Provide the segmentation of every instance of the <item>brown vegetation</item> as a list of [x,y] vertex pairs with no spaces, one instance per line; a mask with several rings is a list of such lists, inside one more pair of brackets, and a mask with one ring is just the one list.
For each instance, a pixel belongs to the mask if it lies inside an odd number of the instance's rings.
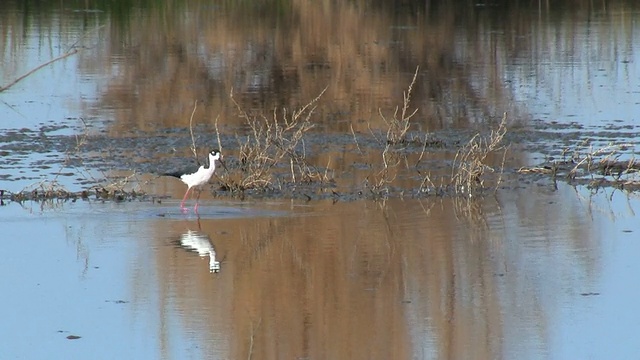
[[[502,173],[504,165],[504,159],[506,155],[506,148],[502,142],[507,131],[507,114],[505,113],[497,129],[492,130],[488,137],[484,138],[481,134],[477,134],[472,137],[469,142],[459,149],[455,157],[452,168],[452,182],[455,187],[456,192],[466,193],[468,194],[473,193],[484,188],[484,176],[487,171],[492,172],[496,170],[486,162],[488,155],[493,152],[504,150],[503,161],[501,165],[500,173]],[[500,178],[497,179],[496,189],[500,182]]]
[[228,172],[219,176],[223,188],[235,192],[242,192],[248,189],[267,189],[273,186],[276,169],[288,165],[290,170],[290,182],[294,183],[299,182],[326,181],[326,174],[322,174],[314,167],[308,164],[306,157],[306,148],[304,142],[304,134],[314,127],[311,118],[318,101],[324,93],[324,89],[318,96],[299,109],[291,111],[284,109],[274,109],[270,117],[263,115],[249,115],[234,98],[232,92],[231,100],[236,107],[240,117],[244,119],[248,134],[244,135],[236,134],[238,149],[238,165],[232,172]]
[[[608,186],[631,191],[640,190],[640,181],[637,176],[640,171],[640,162],[636,159],[634,154],[629,154],[628,150],[633,148],[633,144],[622,143],[618,144],[610,144],[599,147],[590,146],[591,139],[587,139],[575,147],[563,149],[563,159],[553,159],[539,166],[527,167],[522,167],[516,171],[521,174],[544,174],[556,179],[565,179],[571,183],[586,185],[591,188],[595,189]],[[567,153],[572,155],[567,157]]]
[[[236,134],[238,154],[236,163],[229,166],[230,170],[219,175],[221,187],[235,194],[243,194],[247,190],[263,190],[282,189],[283,183],[321,185],[334,180],[328,177],[329,163],[323,171],[307,162],[305,136],[314,126],[311,116],[323,92],[300,109],[292,111],[274,109],[271,116],[248,114],[234,98],[232,93],[231,98],[245,124],[247,135]],[[381,161],[378,166],[371,165],[371,173],[363,184],[362,190],[376,198],[383,198],[392,195],[394,186],[398,193],[420,195],[428,192],[416,191],[396,182],[400,174],[409,175],[418,169],[417,164],[424,158],[429,142],[427,133],[408,137],[412,117],[417,113],[417,109],[411,110],[411,94],[419,73],[418,67],[403,97],[403,104],[395,109],[392,117],[385,117],[381,108],[379,113],[387,127],[385,138],[379,138],[370,127],[369,132],[374,142],[374,148],[367,151],[380,151]],[[496,172],[487,161],[488,154],[506,149],[503,144],[507,120],[506,113],[498,127],[487,136],[478,133],[457,151],[453,160],[450,180],[436,187],[430,179],[430,172],[416,172],[421,178],[420,191],[428,184],[435,187],[429,194],[443,194],[454,188],[455,193],[472,194],[484,190],[487,172]],[[408,154],[420,153],[415,166],[410,165]],[[356,134],[352,128],[352,134],[356,148],[364,155],[358,142]],[[285,169],[289,170],[285,181],[281,176],[287,173]],[[276,186],[275,178],[279,179]]]

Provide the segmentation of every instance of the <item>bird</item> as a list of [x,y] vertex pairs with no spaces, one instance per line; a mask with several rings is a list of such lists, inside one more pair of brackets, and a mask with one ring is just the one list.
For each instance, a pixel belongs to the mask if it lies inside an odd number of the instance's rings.
[[222,161],[223,157],[221,153],[218,149],[213,149],[208,153],[209,167],[202,165],[195,171],[191,172],[190,171],[184,172],[174,172],[164,173],[163,175],[175,177],[179,178],[184,183],[188,186],[187,190],[181,202],[180,207],[183,212],[187,210],[184,205],[190,190],[194,187],[198,189],[198,192],[194,209],[197,214],[198,206],[198,202],[200,194],[200,188],[210,180],[216,169],[216,165],[215,161],[219,161],[224,166]]

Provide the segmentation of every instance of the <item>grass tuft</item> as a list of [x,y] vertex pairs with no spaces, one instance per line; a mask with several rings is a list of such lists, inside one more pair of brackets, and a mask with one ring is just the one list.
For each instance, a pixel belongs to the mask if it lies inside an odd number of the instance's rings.
[[403,103],[401,109],[397,106],[394,111],[393,116],[390,118],[385,117],[380,108],[378,113],[387,126],[386,138],[387,144],[393,145],[402,144],[408,142],[407,135],[411,125],[410,121],[413,116],[417,113],[418,109],[410,110],[411,94],[419,72],[419,65],[415,71],[411,82],[407,90],[403,94]]
[[[503,144],[503,139],[507,131],[507,114],[505,113],[497,129],[492,130],[488,137],[482,137],[479,133],[475,135],[462,147],[457,152],[452,165],[452,174],[451,179],[456,193],[463,193],[470,194],[476,192],[485,188],[484,179],[485,172],[495,172],[495,169],[487,164],[487,158],[492,152],[504,150],[506,155],[506,148]],[[503,157],[503,168],[504,166],[504,155]]]
[[318,96],[302,107],[291,112],[286,109],[274,109],[271,116],[261,115],[249,115],[234,98],[232,92],[230,97],[237,109],[241,118],[245,120],[248,131],[246,135],[236,135],[238,147],[238,163],[225,174],[219,177],[223,188],[236,192],[242,192],[249,189],[265,190],[273,187],[275,182],[275,168],[289,168],[289,182],[294,183],[316,181],[329,181],[327,171],[322,172],[307,162],[306,157],[306,147],[304,141],[305,134],[315,126],[311,121],[311,117],[319,100],[326,90],[326,87]]

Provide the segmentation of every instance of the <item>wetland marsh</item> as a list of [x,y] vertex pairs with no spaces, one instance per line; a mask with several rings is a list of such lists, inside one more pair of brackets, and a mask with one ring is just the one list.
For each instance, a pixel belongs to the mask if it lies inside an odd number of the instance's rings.
[[[3,2],[0,6],[0,211],[1,299],[0,354],[15,359],[47,358],[254,359],[633,358],[637,353],[640,312],[636,308],[639,274],[637,140],[640,105],[638,46],[640,9],[633,1],[575,2],[485,5],[471,1],[383,3],[360,1],[336,4],[301,1],[252,5],[243,2],[177,1],[162,2],[69,2],[50,4]],[[186,187],[179,180],[158,175],[194,162],[194,148],[201,160],[210,148],[222,148],[228,170],[219,170],[203,193],[199,213],[182,214],[178,206]]]

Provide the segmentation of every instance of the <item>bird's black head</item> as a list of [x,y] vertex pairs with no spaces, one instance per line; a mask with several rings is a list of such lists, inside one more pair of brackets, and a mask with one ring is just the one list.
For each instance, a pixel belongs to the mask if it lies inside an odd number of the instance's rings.
[[212,149],[209,154],[216,160],[222,159],[222,155],[218,149]]

